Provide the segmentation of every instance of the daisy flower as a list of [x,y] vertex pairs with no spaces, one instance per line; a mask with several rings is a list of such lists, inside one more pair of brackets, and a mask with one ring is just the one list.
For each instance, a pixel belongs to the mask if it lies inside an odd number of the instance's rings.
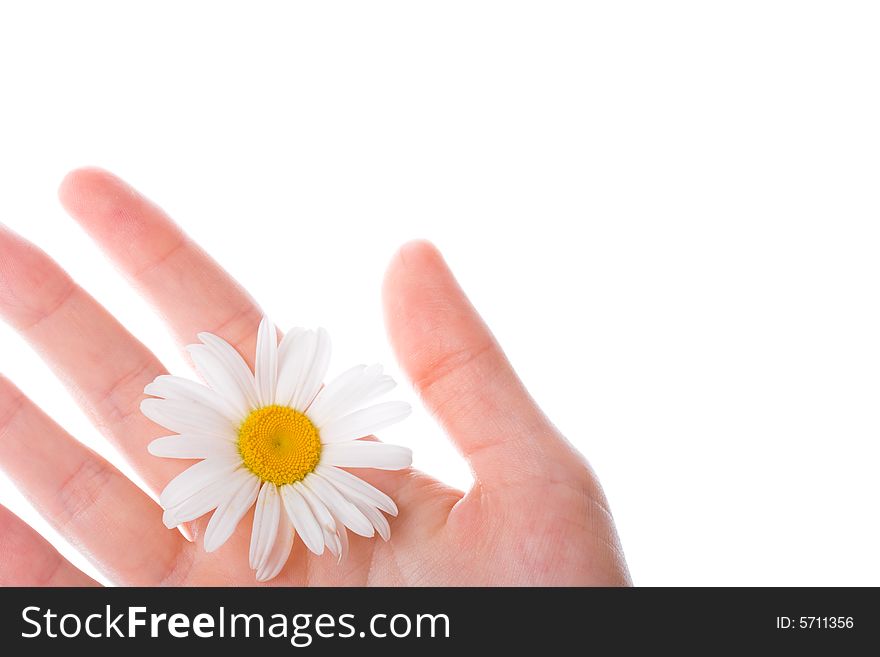
[[318,556],[326,549],[341,561],[348,549],[347,529],[360,536],[390,538],[390,526],[383,512],[395,516],[398,508],[389,496],[342,468],[402,469],[411,465],[411,451],[404,447],[359,439],[405,418],[411,410],[405,402],[386,402],[363,407],[396,385],[379,365],[353,367],[323,386],[330,358],[330,341],[326,330],[293,329],[278,343],[274,325],[265,317],[259,325],[254,372],[231,344],[208,332],[197,335],[201,342],[187,347],[197,370],[208,386],[176,376],[160,375],[143,390],[149,397],[140,404],[144,415],[176,434],[151,441],[149,453],[160,457],[201,460],[170,481],[160,496],[165,526],[172,528],[213,511],[204,535],[204,549],[210,553],[225,543],[249,509],[255,505],[248,563],[259,581],[270,580],[280,572],[289,557],[295,534]]

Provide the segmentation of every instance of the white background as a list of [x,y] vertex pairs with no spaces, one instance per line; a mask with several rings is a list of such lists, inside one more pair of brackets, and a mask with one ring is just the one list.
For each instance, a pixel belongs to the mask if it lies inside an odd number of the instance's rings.
[[[67,169],[88,163],[111,168],[157,201],[248,287],[281,326],[324,324],[335,338],[334,373],[356,362],[382,361],[397,371],[384,335],[379,293],[383,268],[400,242],[424,236],[438,243],[540,404],[591,461],[606,488],[636,584],[880,584],[877,471],[880,454],[880,256],[880,93],[880,15],[875,2],[448,2],[439,3],[97,2],[5,3],[0,10],[0,219],[46,249],[177,372],[189,373],[164,327],[61,210],[54,191]],[[108,449],[45,366],[9,328],[0,329],[0,369],[80,439],[108,454]],[[413,447],[417,466],[464,487],[469,470],[420,407],[407,423],[381,435]],[[94,574],[36,515],[6,480],[0,480],[0,499]],[[405,381],[398,394],[415,401]]]

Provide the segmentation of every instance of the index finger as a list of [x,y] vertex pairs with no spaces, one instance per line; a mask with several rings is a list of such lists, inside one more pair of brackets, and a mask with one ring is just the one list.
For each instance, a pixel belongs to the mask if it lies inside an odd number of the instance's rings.
[[262,313],[254,299],[216,262],[186,235],[160,208],[113,174],[97,168],[83,168],[69,173],[60,186],[59,197],[66,210],[88,233],[164,318],[181,344],[194,343],[197,332],[206,331],[222,337],[236,347],[252,366],[257,329]]

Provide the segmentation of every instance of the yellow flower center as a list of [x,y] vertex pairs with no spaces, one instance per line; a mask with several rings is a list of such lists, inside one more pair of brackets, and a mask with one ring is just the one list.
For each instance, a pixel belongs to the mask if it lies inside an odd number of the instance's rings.
[[238,448],[245,466],[262,480],[281,485],[293,483],[302,479],[316,468],[320,458],[321,446],[318,430],[306,415],[286,406],[270,405],[253,410],[238,429]]

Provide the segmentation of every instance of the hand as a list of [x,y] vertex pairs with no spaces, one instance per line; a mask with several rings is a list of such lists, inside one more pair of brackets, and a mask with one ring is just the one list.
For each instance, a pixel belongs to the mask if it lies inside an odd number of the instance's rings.
[[[405,372],[473,469],[476,482],[466,495],[412,469],[400,472],[361,470],[356,473],[392,496],[400,507],[389,542],[352,536],[349,558],[340,565],[330,556],[315,557],[297,539],[289,563],[271,585],[622,585],[630,581],[606,501],[590,468],[534,403],[434,247],[424,242],[405,245],[390,265],[383,288],[389,336]],[[251,520],[246,516],[231,539],[219,550],[207,555],[199,544],[208,515],[191,524],[195,543],[163,525],[161,507],[117,469],[70,436],[4,378],[0,377],[0,466],[48,520],[114,582],[123,585],[254,585],[254,575],[247,562]],[[120,450],[154,493],[190,463],[156,458],[147,453],[147,444],[163,432],[139,412],[144,386],[166,370],[154,355],[40,250],[0,226],[0,314],[26,338],[66,384],[103,434]],[[156,207],[114,176],[99,170],[77,170],[67,176],[60,189],[61,202],[160,313],[182,345],[193,342],[198,331],[210,331],[231,342],[251,363],[261,311],[251,297]],[[0,585],[96,585],[10,512],[0,507]]]

